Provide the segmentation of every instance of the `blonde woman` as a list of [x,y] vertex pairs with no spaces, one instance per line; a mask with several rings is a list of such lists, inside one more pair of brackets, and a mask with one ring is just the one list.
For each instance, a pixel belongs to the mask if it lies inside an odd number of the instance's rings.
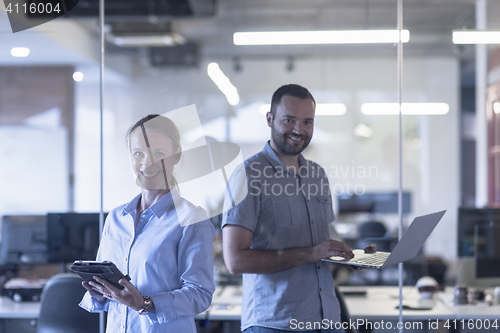
[[117,288],[104,280],[94,276],[95,282],[82,282],[87,291],[80,305],[90,312],[108,311],[107,332],[162,333],[196,332],[194,316],[209,308],[214,290],[213,273],[213,245],[214,229],[204,210],[182,198],[176,188],[172,170],[181,157],[181,151],[179,130],[170,119],[160,115],[150,115],[142,118],[127,131],[127,142],[137,183],[141,188],[141,193],[129,202],[111,211],[106,219],[97,259],[113,261],[123,273],[132,277],[130,282],[125,279],[119,280],[124,289]]

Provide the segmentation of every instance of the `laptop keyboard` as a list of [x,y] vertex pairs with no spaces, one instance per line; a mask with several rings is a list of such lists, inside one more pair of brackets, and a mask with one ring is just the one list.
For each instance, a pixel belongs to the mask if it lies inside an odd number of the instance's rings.
[[383,265],[390,253],[384,252],[378,252],[369,256],[358,258],[351,259],[349,262],[354,263],[367,265],[371,265],[378,266]]

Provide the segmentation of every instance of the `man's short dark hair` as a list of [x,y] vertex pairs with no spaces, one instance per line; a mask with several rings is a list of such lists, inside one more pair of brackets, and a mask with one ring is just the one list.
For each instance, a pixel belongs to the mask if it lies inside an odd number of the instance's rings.
[[288,84],[282,86],[275,91],[272,97],[270,113],[274,116],[276,115],[276,111],[277,107],[280,103],[283,96],[287,95],[298,98],[303,99],[311,99],[316,106],[316,103],[314,98],[308,89],[297,84]]

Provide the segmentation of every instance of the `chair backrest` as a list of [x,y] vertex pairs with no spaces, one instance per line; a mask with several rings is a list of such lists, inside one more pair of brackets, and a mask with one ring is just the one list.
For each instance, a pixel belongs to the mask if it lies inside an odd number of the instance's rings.
[[359,238],[356,243],[356,248],[362,249],[369,245],[374,244],[377,246],[377,251],[391,251],[395,244],[392,238],[387,236],[387,230],[385,226],[382,222],[376,221],[368,221],[361,224],[360,229]]
[[85,290],[81,284],[82,279],[77,274],[58,274],[51,278],[45,286],[42,292],[40,314],[37,326],[37,333],[95,333],[99,332],[99,315],[95,313],[90,313],[78,306],[85,292]]
[[376,237],[384,237],[386,234],[387,230],[383,223],[378,221],[367,221],[362,224],[360,228],[360,233],[359,237],[361,238]]
[[346,323],[348,324],[343,327],[347,327],[345,329],[345,333],[354,333],[353,330],[349,327],[351,327],[350,322],[350,317],[347,306],[343,298],[343,294],[335,287],[335,293],[337,298],[339,302],[341,313],[341,321],[342,323]]

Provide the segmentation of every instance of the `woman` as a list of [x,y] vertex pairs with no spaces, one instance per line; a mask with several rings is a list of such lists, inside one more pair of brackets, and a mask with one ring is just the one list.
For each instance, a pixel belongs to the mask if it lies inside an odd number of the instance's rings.
[[209,308],[214,290],[213,273],[213,245],[214,229],[204,210],[181,198],[175,186],[175,180],[172,174],[174,166],[181,157],[180,136],[176,125],[168,118],[158,115],[149,115],[138,121],[126,134],[132,165],[141,193],[130,202],[111,211],[106,219],[97,259],[113,261],[123,273],[131,277],[131,282],[121,278],[120,283],[124,288],[120,290],[104,280],[94,276],[95,282],[82,282],[87,291],[80,305],[90,312],[108,311],[107,333],[123,332],[138,333],[196,332],[193,316]]

